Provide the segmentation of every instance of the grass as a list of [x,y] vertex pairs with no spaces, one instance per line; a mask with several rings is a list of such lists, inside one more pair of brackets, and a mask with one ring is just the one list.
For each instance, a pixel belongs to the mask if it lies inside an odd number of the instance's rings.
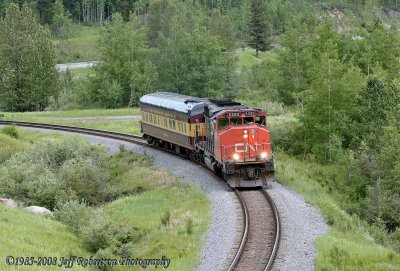
[[[205,234],[209,225],[211,206],[208,198],[204,195],[199,187],[181,184],[178,179],[168,172],[163,170],[155,170],[151,159],[145,156],[126,151],[121,147],[122,151],[110,157],[110,174],[114,188],[126,196],[105,205],[96,207],[101,209],[116,223],[133,227],[136,231],[141,233],[140,238],[132,245],[135,258],[158,258],[164,256],[171,260],[170,270],[193,270],[199,261],[201,248]],[[88,258],[93,255],[89,250],[68,227],[48,218],[37,216],[20,209],[13,209],[0,205],[0,247],[5,248],[0,251],[0,257],[4,258],[9,255],[20,256],[42,256],[67,257],[71,255],[82,256]],[[57,134],[53,134],[17,129],[17,138],[4,134],[0,131],[0,153],[7,149],[9,154],[3,159],[8,159],[12,154],[31,147],[42,140],[56,140],[64,136]],[[6,267],[3,260],[0,264],[0,270],[14,270],[14,267]],[[28,267],[20,270],[42,270],[42,267]],[[127,268],[117,267],[111,270],[127,270]],[[165,217],[166,212],[170,214],[167,221]],[[73,270],[82,270],[74,266]]]
[[[174,270],[193,270],[198,262],[203,238],[208,227],[210,204],[208,200],[202,193],[199,187],[178,185],[177,186],[146,192],[138,196],[120,199],[112,203],[106,207],[107,214],[115,221],[120,222],[129,223],[142,230],[145,234],[134,247],[134,256],[140,258],[160,258],[164,256],[172,261],[169,269]],[[189,220],[193,220],[193,228],[192,233],[188,233],[187,229]],[[169,223],[162,223],[163,218],[168,211],[170,215]],[[138,270],[141,268],[137,267],[132,270]],[[141,209],[136,207],[141,205]]]
[[340,208],[341,194],[333,187],[343,185],[341,171],[337,166],[329,165],[323,165],[313,162],[300,160],[289,156],[282,152],[275,152],[277,167],[276,178],[282,183],[288,185],[296,191],[304,196],[307,201],[319,207],[323,214],[325,219],[332,228],[327,235],[319,237],[316,242],[317,252],[316,269],[321,271],[334,270],[361,270],[365,271],[386,270],[400,270],[400,255],[391,249],[383,247],[376,242],[370,233],[373,230],[367,225],[356,217],[351,216]]
[[51,124],[58,124],[70,126],[99,129],[134,134],[140,134],[140,127],[138,119],[107,119],[107,117],[112,117],[136,115],[140,113],[138,108],[123,108],[119,109],[96,109],[82,110],[60,111],[38,112],[14,113],[4,113],[5,117],[1,119],[10,120],[32,122],[37,122]]
[[94,73],[94,69],[89,67],[87,68],[82,68],[74,69],[70,69],[71,75],[73,81],[78,81],[85,80],[86,78]]
[[73,36],[66,40],[62,40],[55,38],[53,40],[56,47],[57,63],[75,62],[88,61],[94,61],[100,59],[100,54],[98,48],[99,43],[101,26],[86,26],[73,24],[72,29]]
[[260,63],[265,60],[270,60],[272,61],[276,59],[276,52],[273,50],[268,51],[264,52],[259,52],[259,58],[256,57],[256,53],[254,49],[249,48],[245,48],[244,51],[240,49],[241,50],[237,50],[238,62],[237,68],[240,70],[242,68],[249,68],[256,64]]
[[114,116],[118,116],[135,115],[139,114],[139,108],[121,108],[117,109],[91,109],[81,110],[59,111],[32,112],[18,113],[10,112],[2,113],[5,115],[4,120],[12,119],[13,120],[25,119],[33,117],[43,118],[50,117],[91,117]]
[[[0,204],[0,247],[2,248],[0,251],[0,270],[54,270],[54,267],[32,266],[23,267],[7,266],[5,260],[7,256],[20,257],[35,257],[37,261],[37,257],[56,257],[59,259],[62,257],[67,257],[74,255],[85,257],[89,257],[87,250],[78,239],[67,227],[56,221],[43,217],[29,213],[21,209],[12,209]],[[74,270],[86,270],[85,268],[74,266]]]

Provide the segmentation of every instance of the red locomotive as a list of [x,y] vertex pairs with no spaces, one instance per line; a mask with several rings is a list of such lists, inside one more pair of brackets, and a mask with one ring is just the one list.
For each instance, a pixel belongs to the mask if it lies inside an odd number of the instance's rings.
[[274,160],[270,144],[270,136],[266,124],[266,114],[258,109],[252,108],[233,101],[225,100],[215,100],[204,98],[200,98],[165,92],[158,92],[145,95],[140,99],[140,107],[142,116],[141,129],[144,138],[151,144],[162,146],[187,155],[193,160],[203,163],[212,170],[223,177],[231,187],[247,187],[266,186],[268,182],[274,179]]

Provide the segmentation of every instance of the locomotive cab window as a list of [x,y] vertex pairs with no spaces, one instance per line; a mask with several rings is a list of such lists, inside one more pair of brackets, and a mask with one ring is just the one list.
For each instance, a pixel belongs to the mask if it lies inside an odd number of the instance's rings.
[[233,125],[241,125],[242,123],[242,118],[231,118],[230,123]]
[[244,119],[244,123],[247,125],[255,124],[254,123],[254,118],[252,117],[245,117]]
[[225,128],[229,123],[229,120],[226,118],[222,118],[218,119],[218,128],[221,129]]
[[265,127],[266,122],[266,118],[263,116],[257,116],[256,119],[256,124],[263,127],[264,125]]

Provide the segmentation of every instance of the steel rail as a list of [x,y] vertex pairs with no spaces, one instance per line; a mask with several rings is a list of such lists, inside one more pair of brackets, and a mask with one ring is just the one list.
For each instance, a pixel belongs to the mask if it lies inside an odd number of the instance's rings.
[[249,218],[248,209],[246,204],[245,201],[241,195],[239,190],[235,187],[234,191],[240,203],[242,210],[244,214],[243,233],[242,235],[240,244],[235,256],[228,269],[228,271],[233,271],[239,261],[246,244],[248,236],[249,226]]
[[[267,262],[263,270],[266,271],[270,270],[272,266],[278,250],[281,233],[279,213],[273,200],[270,196],[264,189],[260,189],[260,191],[268,203],[273,217],[275,227],[273,228],[274,233],[273,238],[274,238],[273,242],[272,249],[269,249],[268,257]],[[244,223],[244,227],[241,242],[236,254],[228,269],[228,271],[236,270],[241,259],[243,253],[246,249],[246,245],[248,240],[249,235],[248,234],[250,229],[249,225],[251,222],[251,215],[249,218],[249,213],[247,205],[241,193],[238,189],[233,189],[238,198],[242,207],[242,209],[245,214]],[[260,236],[260,238],[264,238],[266,236]]]
[[141,136],[133,135],[125,133],[116,132],[87,128],[73,126],[69,126],[52,124],[48,124],[31,122],[13,121],[4,120],[0,120],[0,125],[12,125],[25,127],[38,128],[53,130],[58,130],[77,133],[101,136],[131,142],[142,145],[146,144],[146,142]]
[[278,251],[281,234],[281,229],[279,213],[277,208],[274,202],[268,193],[263,189],[262,188],[262,192],[266,198],[270,205],[274,215],[275,225],[276,225],[275,238],[273,248],[271,252],[271,255],[265,268],[264,271],[268,271],[272,267],[273,263],[274,260]]

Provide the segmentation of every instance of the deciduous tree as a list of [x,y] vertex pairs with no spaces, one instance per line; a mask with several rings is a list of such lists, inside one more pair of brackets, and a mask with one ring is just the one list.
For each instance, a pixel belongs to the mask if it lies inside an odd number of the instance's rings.
[[13,111],[43,110],[47,106],[50,97],[57,94],[59,87],[58,74],[55,68],[55,51],[48,29],[40,25],[36,20],[31,9],[25,3],[21,9],[15,4],[10,4],[7,9],[5,17],[0,23],[0,102],[3,109]]

